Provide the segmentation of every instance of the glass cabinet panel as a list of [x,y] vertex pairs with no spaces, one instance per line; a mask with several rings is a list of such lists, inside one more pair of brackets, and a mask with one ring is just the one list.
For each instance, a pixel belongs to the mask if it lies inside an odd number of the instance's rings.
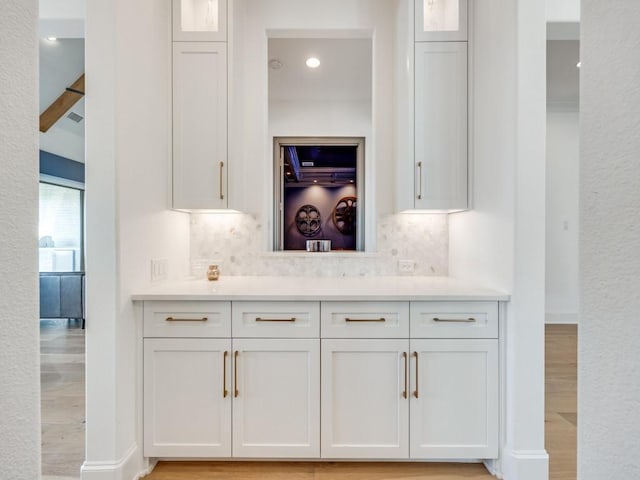
[[467,0],[415,0],[415,41],[467,41]]
[[227,5],[227,0],[173,0],[173,41],[226,41]]

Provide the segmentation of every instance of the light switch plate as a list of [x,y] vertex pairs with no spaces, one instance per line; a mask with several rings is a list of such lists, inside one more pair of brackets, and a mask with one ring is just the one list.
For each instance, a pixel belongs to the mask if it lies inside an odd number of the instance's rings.
[[167,280],[168,276],[168,259],[151,259],[151,282],[157,282]]

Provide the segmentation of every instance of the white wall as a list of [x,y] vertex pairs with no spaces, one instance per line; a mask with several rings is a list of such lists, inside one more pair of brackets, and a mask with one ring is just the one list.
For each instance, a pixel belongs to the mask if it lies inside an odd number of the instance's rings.
[[131,293],[150,284],[150,259],[168,258],[170,277],[179,278],[186,274],[189,255],[189,215],[169,211],[170,137],[170,52],[169,3],[155,0],[126,1],[96,0],[87,5],[86,69],[87,73],[86,126],[87,272],[87,429],[86,433],[87,455],[82,471],[82,479],[132,479],[142,468],[139,374],[141,370],[140,329],[130,297]]
[[578,303],[578,204],[579,149],[579,115],[577,110],[556,109],[549,105],[547,112],[546,192],[546,287],[546,303],[545,310],[547,323],[577,323]]
[[0,343],[0,386],[0,477],[14,480],[31,480],[40,478],[40,402],[37,241],[38,221],[38,199],[37,68],[38,48],[36,36],[37,14],[37,1],[31,0],[18,2],[4,2],[0,22],[0,133],[0,174],[2,181],[0,192],[0,269],[0,324],[2,328]]
[[640,396],[640,371],[637,360],[640,337],[640,168],[640,92],[638,56],[640,49],[640,3],[635,0],[614,1],[582,0],[581,50],[580,219],[580,328],[578,342],[578,479],[583,480],[600,480],[604,478],[640,479],[640,416],[637,409]]
[[60,38],[83,38],[85,33],[85,28],[86,6],[87,0],[39,0],[39,34],[41,37],[54,36]]
[[450,215],[450,272],[452,276],[478,281],[511,292],[511,299],[503,327],[506,349],[502,354],[506,386],[503,405],[506,410],[505,442],[501,467],[506,480],[543,480],[548,478],[548,457],[544,447],[544,239],[545,80],[546,23],[544,4],[536,0],[500,1],[494,2],[471,2],[473,25],[472,66],[473,76],[471,137],[470,148],[473,170],[473,211]]

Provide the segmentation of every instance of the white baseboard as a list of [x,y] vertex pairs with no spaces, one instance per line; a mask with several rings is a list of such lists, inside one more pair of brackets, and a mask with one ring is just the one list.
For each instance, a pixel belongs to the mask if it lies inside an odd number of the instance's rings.
[[81,480],[137,480],[150,473],[153,467],[145,463],[139,450],[137,444],[133,443],[121,459],[110,462],[108,461],[85,461],[81,468]]
[[545,324],[578,324],[578,313],[545,313]]
[[504,452],[503,471],[503,480],[549,480],[549,475],[548,471],[549,465],[549,457],[546,450],[535,450],[519,451],[506,449]]

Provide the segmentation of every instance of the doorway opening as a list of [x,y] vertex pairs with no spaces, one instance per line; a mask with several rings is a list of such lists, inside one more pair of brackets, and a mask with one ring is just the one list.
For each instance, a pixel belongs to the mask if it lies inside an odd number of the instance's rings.
[[307,250],[308,241],[319,240],[330,241],[330,250],[351,251],[364,251],[364,138],[322,137],[281,137],[274,139],[274,251]]

